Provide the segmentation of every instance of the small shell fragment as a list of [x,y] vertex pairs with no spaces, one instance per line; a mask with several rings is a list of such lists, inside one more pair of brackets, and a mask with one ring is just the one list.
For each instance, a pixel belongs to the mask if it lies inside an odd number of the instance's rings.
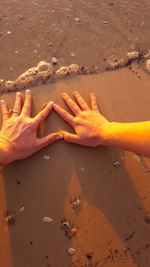
[[15,223],[15,219],[14,219],[13,215],[9,215],[7,216],[6,216],[4,220],[5,220],[5,222],[9,225],[13,225]]
[[75,16],[74,21],[79,22],[82,20],[78,17],[76,17]]
[[71,228],[70,232],[71,236],[73,236],[77,233],[77,229],[74,227],[72,228]]
[[75,197],[75,199],[71,201],[72,206],[75,210],[76,209],[80,208],[80,198],[78,197],[79,198]]
[[50,217],[43,217],[43,222],[49,223],[53,222],[53,219]]
[[25,209],[25,207],[23,205],[20,209],[19,207],[19,211],[23,213]]
[[114,163],[113,161],[113,166],[117,168],[118,167],[120,166],[120,162],[119,161],[115,161]]
[[49,160],[50,158],[50,156],[45,154],[43,157],[44,160]]
[[65,230],[69,229],[70,225],[68,221],[66,220],[62,220],[61,223],[61,229]]
[[51,63],[55,65],[57,64],[58,60],[54,57],[51,58]]
[[73,248],[68,248],[68,250],[67,251],[70,256],[73,256],[76,252],[77,251]]
[[71,57],[75,57],[75,53],[72,52],[70,53]]

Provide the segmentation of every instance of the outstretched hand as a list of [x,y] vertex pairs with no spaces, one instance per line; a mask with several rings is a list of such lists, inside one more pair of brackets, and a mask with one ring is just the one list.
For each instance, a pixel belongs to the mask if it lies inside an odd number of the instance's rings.
[[37,129],[41,121],[45,119],[52,110],[53,102],[49,102],[45,108],[33,118],[30,117],[31,113],[32,95],[30,90],[26,90],[24,104],[22,108],[22,97],[20,92],[16,93],[16,98],[13,110],[11,111],[8,110],[5,100],[1,100],[0,105],[1,103],[2,117],[3,119],[2,128],[0,132],[0,163],[5,164],[19,159],[23,159],[33,154],[48,145],[51,144],[57,140],[63,138],[61,132],[50,134],[48,136],[41,138],[37,138]]
[[71,125],[74,130],[76,134],[73,134],[65,131],[63,132],[64,138],[67,142],[69,142],[76,143],[81,145],[94,147],[99,145],[103,145],[105,141],[106,137],[106,131],[105,131],[108,127],[110,123],[105,117],[101,115],[98,107],[95,95],[93,93],[90,95],[91,101],[91,108],[89,108],[89,107],[85,101],[80,95],[78,92],[74,92],[74,96],[78,103],[78,105],[65,93],[62,94],[62,98],[72,111],[73,115],[72,115],[67,112],[57,104],[53,104],[53,107],[56,112],[66,121]]

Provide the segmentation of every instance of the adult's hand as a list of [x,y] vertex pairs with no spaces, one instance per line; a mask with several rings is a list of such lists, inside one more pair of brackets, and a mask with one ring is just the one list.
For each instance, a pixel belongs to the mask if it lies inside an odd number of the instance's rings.
[[22,108],[22,97],[20,92],[17,93],[15,103],[12,112],[8,110],[6,102],[2,99],[0,103],[1,104],[2,116],[3,121],[2,124],[2,128],[0,132],[0,163],[5,164],[9,163],[13,161],[23,159],[30,156],[41,149],[50,144],[51,144],[57,140],[63,138],[61,132],[50,134],[48,136],[41,138],[37,138],[37,129],[41,121],[46,118],[51,111],[52,110],[53,102],[49,102],[45,108],[33,118],[30,117],[31,113],[32,95],[30,90],[26,90],[24,104]]
[[69,133],[64,131],[63,133],[64,135],[64,139],[68,142],[76,143],[81,145],[94,147],[99,145],[103,145],[105,143],[105,139],[107,138],[106,134],[106,130],[109,126],[110,122],[103,116],[100,113],[97,103],[95,95],[93,93],[90,95],[91,101],[91,110],[90,108],[85,101],[80,95],[78,92],[74,92],[74,96],[77,101],[79,105],[78,105],[65,93],[62,94],[62,97],[65,102],[69,107],[73,113],[75,115],[73,116],[67,112],[57,104],[53,104],[54,110],[66,121],[71,125],[74,130],[76,134]]

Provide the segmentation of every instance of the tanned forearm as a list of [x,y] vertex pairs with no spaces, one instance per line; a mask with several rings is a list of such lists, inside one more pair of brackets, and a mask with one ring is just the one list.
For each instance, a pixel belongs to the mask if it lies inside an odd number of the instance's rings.
[[106,138],[104,142],[104,145],[116,147],[133,152],[137,154],[142,155],[148,157],[150,157],[150,121],[144,121],[146,122],[128,123],[118,123],[114,122],[110,123],[106,130]]

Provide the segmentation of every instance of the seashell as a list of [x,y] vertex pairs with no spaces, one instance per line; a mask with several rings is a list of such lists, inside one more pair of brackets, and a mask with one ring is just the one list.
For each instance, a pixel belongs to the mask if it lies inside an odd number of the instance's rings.
[[78,17],[76,17],[75,16],[74,21],[79,22],[82,20]]
[[75,199],[71,201],[72,207],[75,209],[80,208],[80,198],[76,198],[75,196]]
[[61,229],[65,230],[69,229],[70,225],[68,221],[66,220],[62,220],[61,223]]
[[68,250],[67,251],[70,256],[73,256],[76,252],[77,251],[73,248],[68,248]]
[[50,156],[45,154],[43,157],[44,160],[49,160],[50,158]]
[[58,63],[58,60],[54,57],[51,58],[51,63],[55,65]]
[[19,211],[23,213],[25,209],[25,207],[23,205],[20,209],[19,207]]
[[43,222],[49,223],[53,222],[53,219],[49,217],[43,217]]
[[14,219],[13,215],[9,214],[11,215],[6,216],[5,218],[5,222],[9,225],[13,225],[15,223],[15,219]]
[[119,167],[120,166],[120,162],[119,161],[115,161],[114,163],[113,161],[113,166],[115,167]]

